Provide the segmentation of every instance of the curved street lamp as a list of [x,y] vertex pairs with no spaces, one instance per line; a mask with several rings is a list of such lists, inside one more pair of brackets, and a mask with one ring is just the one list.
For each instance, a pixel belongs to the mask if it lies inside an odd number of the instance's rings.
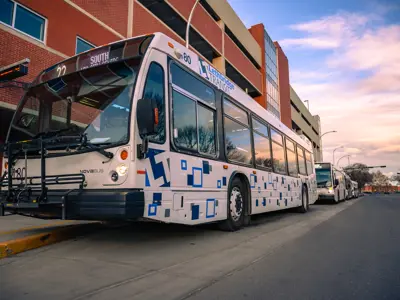
[[335,164],[335,151],[339,149],[344,148],[343,144],[342,146],[338,147],[333,150],[333,159],[332,162],[334,166]]
[[200,0],[196,0],[196,1],[193,6],[189,16],[188,18],[186,30],[186,48],[190,49],[189,48],[189,35],[191,20],[195,9],[199,1]]
[[345,155],[339,158],[336,165],[339,166],[339,163],[341,159],[346,157],[350,157],[353,155],[349,154],[347,155]]
[[319,137],[322,138],[322,136],[323,136],[330,133],[337,133],[337,131],[335,130],[331,130],[333,131],[329,131],[324,133]]

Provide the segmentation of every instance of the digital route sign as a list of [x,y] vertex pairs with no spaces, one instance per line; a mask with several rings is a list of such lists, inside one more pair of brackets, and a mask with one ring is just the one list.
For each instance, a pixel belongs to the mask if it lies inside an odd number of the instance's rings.
[[144,55],[151,41],[153,36],[151,35],[120,42],[97,48],[92,49],[79,55],[66,60],[43,71],[35,80],[32,85],[40,84],[72,73],[99,66],[120,61],[127,59]]

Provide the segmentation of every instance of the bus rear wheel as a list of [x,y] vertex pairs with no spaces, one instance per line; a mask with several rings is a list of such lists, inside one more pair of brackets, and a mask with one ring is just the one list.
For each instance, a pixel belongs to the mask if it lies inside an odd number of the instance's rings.
[[237,176],[233,180],[229,190],[227,202],[227,219],[220,223],[220,229],[226,231],[236,231],[244,226],[247,210],[247,195],[246,186]]
[[305,213],[309,210],[309,206],[308,193],[306,188],[307,187],[303,185],[302,190],[302,204],[299,208],[299,212],[304,213]]

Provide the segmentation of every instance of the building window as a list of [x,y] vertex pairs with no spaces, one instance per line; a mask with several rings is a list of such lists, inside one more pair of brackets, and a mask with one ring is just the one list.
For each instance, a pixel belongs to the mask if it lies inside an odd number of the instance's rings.
[[4,23],[32,37],[41,41],[44,41],[46,19],[29,9],[13,1],[7,0],[0,0],[0,22]]
[[78,54],[86,51],[91,49],[95,47],[94,45],[90,43],[79,37],[77,37],[76,42],[76,54]]

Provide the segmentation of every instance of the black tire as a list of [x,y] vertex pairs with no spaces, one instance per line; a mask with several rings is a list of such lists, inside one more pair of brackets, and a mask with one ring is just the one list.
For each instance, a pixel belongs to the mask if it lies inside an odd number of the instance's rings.
[[309,209],[309,201],[308,192],[305,185],[303,185],[302,188],[302,204],[298,209],[299,212],[302,213],[306,213]]
[[[237,231],[245,225],[246,218],[248,218],[247,214],[248,194],[249,194],[244,183],[237,177],[235,177],[232,182],[231,187],[230,185],[227,201],[227,219],[223,221],[219,224],[220,229],[226,231]],[[235,203],[231,202],[236,199]]]

